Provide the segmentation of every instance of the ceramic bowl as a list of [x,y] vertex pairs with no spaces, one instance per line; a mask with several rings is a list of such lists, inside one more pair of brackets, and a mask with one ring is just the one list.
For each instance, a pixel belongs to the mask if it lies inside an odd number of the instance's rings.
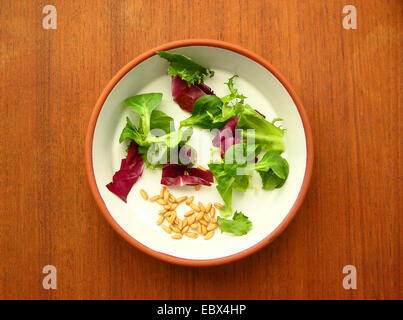
[[[312,136],[307,116],[300,100],[286,79],[269,63],[257,55],[237,45],[215,40],[192,39],[168,43],[148,51],[133,60],[122,68],[109,82],[96,103],[90,120],[85,145],[86,167],[90,187],[96,202],[107,220],[120,235],[135,247],[152,256],[168,262],[191,266],[208,266],[231,262],[249,255],[273,241],[289,224],[303,201],[308,188],[312,170],[313,158]],[[138,190],[145,189],[150,195],[158,194],[160,189],[161,170],[145,169],[143,175],[133,187],[126,203],[110,192],[105,186],[110,182],[115,171],[119,169],[121,159],[125,157],[125,146],[118,141],[127,116],[132,112],[122,104],[125,98],[141,93],[163,92],[163,99],[159,109],[173,117],[177,123],[190,116],[173,101],[171,93],[171,79],[167,74],[168,63],[153,53],[156,51],[171,51],[187,55],[202,65],[208,66],[215,71],[215,76],[204,81],[220,96],[226,95],[228,89],[224,83],[233,75],[237,73],[236,86],[240,92],[247,96],[247,103],[260,111],[270,120],[278,117],[283,119],[282,126],[286,128],[284,157],[288,160],[290,169],[289,176],[283,187],[272,191],[263,191],[260,187],[260,179],[252,178],[252,184],[256,188],[251,188],[244,193],[234,191],[232,207],[248,216],[253,223],[253,227],[246,236],[237,236],[217,231],[214,237],[208,241],[201,237],[194,239],[184,237],[180,240],[174,240],[157,225],[159,205],[142,199]],[[215,187],[202,187],[200,191],[195,191],[194,187],[170,187],[170,191],[177,197],[184,195],[194,195],[196,201],[209,202],[222,201]],[[196,129],[191,141],[199,153],[198,162],[204,166],[208,163],[209,146],[211,137]],[[187,209],[185,205],[177,210],[181,216]]]

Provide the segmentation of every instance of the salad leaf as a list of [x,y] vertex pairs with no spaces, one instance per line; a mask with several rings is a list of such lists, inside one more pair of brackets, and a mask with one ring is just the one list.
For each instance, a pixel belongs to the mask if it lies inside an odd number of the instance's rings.
[[265,154],[259,162],[255,164],[255,170],[259,172],[262,180],[264,190],[271,190],[276,188],[280,188],[285,182],[288,176],[289,172],[289,165],[286,159],[281,156],[279,152],[271,150]]
[[113,181],[106,186],[110,191],[119,197],[125,202],[127,202],[127,197],[132,187],[137,181],[143,173],[144,163],[142,157],[138,152],[138,147],[135,142],[131,142],[128,151],[127,157],[121,161],[121,165],[120,170],[115,173],[113,177]]
[[284,142],[283,138],[284,134],[284,130],[273,124],[280,119],[276,119],[272,122],[269,122],[262,116],[249,106],[245,106],[244,109],[240,115],[238,120],[237,129],[252,129],[254,130],[243,131],[243,136],[245,140],[248,136],[254,139],[255,143],[261,145],[263,149],[270,150],[275,150],[280,152],[284,152]]
[[227,85],[230,92],[230,94],[222,98],[223,103],[228,103],[232,101],[233,100],[237,99],[241,100],[239,102],[243,103],[244,99],[248,98],[247,97],[241,94],[239,94],[237,89],[235,88],[234,87],[233,80],[238,77],[238,75],[234,75],[229,79],[227,83],[224,83]]
[[165,113],[159,110],[153,110],[151,114],[150,121],[150,130],[151,128],[153,134],[157,136],[161,136],[162,135],[171,133],[171,131],[174,131],[174,122],[173,118],[169,116]]
[[202,83],[205,76],[213,77],[214,72],[207,68],[195,62],[191,59],[183,55],[167,52],[158,52],[157,50],[156,54],[165,59],[170,63],[168,70],[168,75],[175,76],[179,76],[182,80],[186,81],[189,87],[196,83]]
[[187,83],[178,76],[174,76],[176,77],[172,77],[172,92],[173,100],[184,110],[192,113],[194,104],[199,98],[207,94],[214,95],[214,93],[209,87],[204,84],[200,83],[188,87]]
[[210,186],[214,179],[212,173],[208,170],[204,170],[197,168],[189,168],[185,165],[168,163],[163,165],[162,173],[161,184],[171,186],[196,185],[203,185]]
[[[224,208],[221,212],[221,215],[225,217],[231,216],[232,212],[231,201],[232,203],[232,190],[235,189],[244,193],[248,187],[250,182],[251,170],[248,165],[248,158],[250,158],[251,151],[250,147],[248,151],[243,150],[242,144],[236,144],[227,149],[226,158],[220,163],[210,163],[209,167],[217,181],[217,189],[221,196],[225,204]],[[243,156],[239,156],[241,152]]]
[[197,126],[201,128],[206,129],[220,128],[226,123],[214,123],[213,120],[216,117],[221,113],[221,109],[222,103],[221,99],[214,95],[205,95],[200,98],[194,103],[193,108],[192,116],[180,122],[180,127],[191,126]]
[[217,219],[220,224],[222,233],[223,232],[227,232],[232,233],[239,236],[247,234],[250,229],[252,226],[252,222],[241,212],[235,212],[233,217],[232,220],[226,219],[219,217]]
[[144,141],[142,136],[138,131],[129,118],[130,117],[126,117],[126,124],[125,128],[122,131],[119,140],[120,144],[121,143],[126,139],[128,139],[134,141],[139,145],[144,145]]
[[146,94],[142,94],[128,98],[124,102],[126,106],[130,106],[132,110],[138,113],[140,119],[139,132],[143,139],[143,140],[147,140],[150,132],[150,126],[151,114],[154,109],[159,105],[162,99],[162,93],[150,93]]

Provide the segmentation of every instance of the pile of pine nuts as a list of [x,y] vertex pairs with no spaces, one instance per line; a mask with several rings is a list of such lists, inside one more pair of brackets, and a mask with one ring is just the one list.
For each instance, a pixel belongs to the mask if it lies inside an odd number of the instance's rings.
[[[152,202],[156,202],[162,206],[162,208],[158,213],[160,216],[157,221],[157,225],[160,225],[165,232],[174,235],[170,236],[174,239],[181,239],[183,235],[194,239],[201,235],[207,240],[211,239],[214,235],[217,228],[219,228],[216,217],[216,209],[222,209],[224,205],[218,203],[203,205],[199,200],[198,204],[193,203],[194,199],[194,196],[185,196],[178,198],[174,197],[164,185],[161,190],[160,194],[153,196],[150,198],[145,190],[141,189],[140,193],[144,200],[148,200]],[[188,206],[190,210],[184,214],[184,218],[180,219],[177,215],[176,208],[183,202]],[[163,224],[166,220],[167,225]]]

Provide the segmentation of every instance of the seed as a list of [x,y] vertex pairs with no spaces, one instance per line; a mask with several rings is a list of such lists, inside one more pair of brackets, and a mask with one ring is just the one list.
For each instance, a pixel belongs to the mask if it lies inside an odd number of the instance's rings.
[[168,212],[168,210],[166,209],[161,209],[163,210],[159,210],[158,213],[160,215],[162,215]]
[[214,202],[214,206],[218,209],[220,210],[224,208],[224,206],[220,203],[216,202],[215,204]]
[[217,228],[218,225],[216,224],[211,224],[207,226],[207,231],[211,231]]
[[182,233],[187,233],[189,229],[189,226],[185,226],[182,230]]
[[211,220],[210,216],[206,213],[203,218],[206,222],[210,222]]
[[205,226],[206,226],[207,228],[208,224],[204,219],[200,219],[202,220],[199,220],[199,224],[200,223]]
[[204,212],[201,212],[196,215],[196,220],[198,221],[203,218],[204,214]]
[[171,205],[167,204],[165,205],[164,206],[164,207],[166,210],[170,210],[171,209]]
[[166,233],[170,234],[172,231],[170,228],[164,225],[161,225],[161,226]]
[[171,225],[170,228],[176,233],[181,233],[180,229],[176,227]]
[[192,225],[191,223],[191,228],[193,229],[197,229],[198,225],[197,223],[193,223]]
[[171,210],[175,210],[177,207],[178,205],[179,204],[175,203],[171,205],[170,208]]
[[214,235],[214,231],[212,231],[208,232],[205,236],[204,239],[207,240],[211,239]]
[[182,220],[179,220],[178,227],[180,230],[183,228],[183,224]]
[[169,196],[169,201],[173,203],[177,202],[176,198],[171,194]]
[[181,197],[177,199],[176,200],[177,203],[180,203],[186,200],[187,200],[188,197],[186,196],[182,196],[184,197]]
[[157,200],[161,198],[160,197],[159,195],[156,195],[150,198],[151,203],[152,202]]
[[206,212],[210,212],[211,208],[212,208],[212,204],[210,203],[208,203],[205,210]]
[[186,236],[190,238],[196,238],[199,236],[195,233],[191,232],[189,232],[185,233]]
[[160,192],[160,198],[164,198],[164,196],[166,188],[167,187],[163,186]]
[[202,234],[202,227],[200,226],[202,226],[199,222],[197,225],[197,230],[199,234]]
[[191,210],[183,215],[186,217],[188,217],[194,214],[194,212],[195,211]]
[[199,200],[198,205],[201,211],[206,211],[206,210],[203,204],[202,204]]
[[191,202],[190,206],[194,211],[199,212],[200,212],[200,210],[199,206],[196,205],[192,203]]
[[157,220],[157,225],[161,225],[163,222],[165,218],[166,217],[162,216]]
[[212,218],[214,219],[211,219],[211,223],[216,224],[217,223],[217,219],[216,218]]
[[198,168],[204,171],[207,171],[207,169],[201,165],[199,165]]
[[172,235],[171,238],[174,239],[181,239],[182,238],[182,234],[178,233],[179,234]]
[[141,188],[140,193],[144,200],[148,200],[148,195],[146,191],[142,189]]
[[168,201],[170,193],[169,193],[168,189],[165,189],[164,194],[164,200],[167,201]]
[[192,215],[194,216],[192,216],[189,218],[188,219],[188,224],[190,225],[194,223],[196,219],[196,216]]
[[177,216],[175,218],[175,223],[178,224],[179,224],[179,220]]
[[205,235],[207,234],[207,229],[205,225],[203,225],[201,226],[202,230],[202,234]]
[[166,205],[167,204],[165,200],[161,199],[158,199],[157,202],[158,203],[161,205]]
[[210,213],[211,218],[214,218],[215,217],[216,211],[214,207],[212,207]]
[[182,228],[180,229],[182,229],[188,225],[188,221],[189,220],[186,219],[182,220]]
[[201,187],[200,185],[196,185],[195,187],[195,191],[199,191]]
[[194,196],[189,197],[186,201],[186,204],[189,205],[193,202]]

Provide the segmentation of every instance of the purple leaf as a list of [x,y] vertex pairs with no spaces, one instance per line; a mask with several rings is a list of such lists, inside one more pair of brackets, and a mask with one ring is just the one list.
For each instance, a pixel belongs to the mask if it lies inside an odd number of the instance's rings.
[[172,164],[168,163],[163,165],[162,172],[161,184],[169,186],[197,185],[203,185],[210,186],[214,179],[211,171],[209,170],[204,171],[204,170],[197,168],[189,168],[185,165],[177,164]]
[[214,93],[209,87],[202,83],[195,84],[188,88],[187,82],[183,80],[178,76],[174,76],[176,77],[172,77],[172,93],[174,101],[179,105],[182,109],[191,113],[193,109],[193,106],[196,100],[203,96],[207,94],[214,95]]
[[125,202],[127,202],[127,197],[132,187],[143,173],[144,163],[142,156],[138,154],[138,147],[136,143],[132,142],[129,148],[127,156],[124,160],[122,158],[120,170],[115,173],[113,177],[113,181],[106,186],[110,191],[119,197]]
[[224,155],[227,149],[231,146],[235,144],[237,144],[241,142],[239,137],[235,137],[235,131],[239,118],[240,117],[231,117],[227,122],[224,127],[222,127],[213,139],[212,144],[216,147],[220,147],[221,158],[224,158]]

